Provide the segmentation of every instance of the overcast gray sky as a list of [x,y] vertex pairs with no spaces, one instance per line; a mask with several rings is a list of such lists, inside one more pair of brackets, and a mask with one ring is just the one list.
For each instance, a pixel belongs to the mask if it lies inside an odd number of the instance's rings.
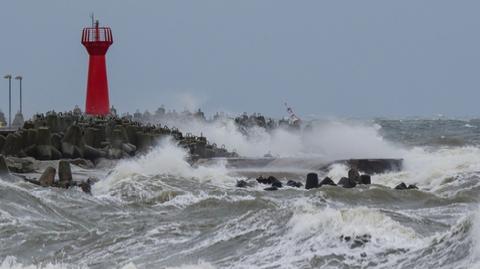
[[[113,27],[114,43],[107,56],[111,103],[121,111],[133,111],[137,108],[153,110],[162,104],[181,110],[186,106],[200,106],[209,113],[222,110],[232,112],[260,112],[274,116],[284,116],[283,102],[288,101],[300,115],[372,117],[377,116],[429,116],[440,114],[451,116],[480,116],[480,1],[411,0],[391,1],[386,0],[370,1],[282,1],[278,0],[236,1],[119,1],[14,0],[2,2],[0,10],[1,37],[0,42],[0,72],[24,75],[24,109],[27,115],[52,109],[59,111],[72,108],[75,104],[84,105],[88,55],[80,43],[81,29],[90,24],[89,13],[93,11],[102,24]],[[2,80],[0,86],[0,107],[5,113],[8,109],[7,81]],[[18,109],[18,84],[14,83],[14,112]]]

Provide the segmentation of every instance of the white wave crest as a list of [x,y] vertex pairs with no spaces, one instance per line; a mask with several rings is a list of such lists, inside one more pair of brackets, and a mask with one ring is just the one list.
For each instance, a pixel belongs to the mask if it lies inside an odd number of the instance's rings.
[[217,268],[215,267],[211,264],[207,262],[201,261],[197,262],[199,263],[193,264],[187,264],[176,267],[167,267],[164,269],[213,269]]
[[88,268],[88,267],[80,265],[74,265],[76,266],[60,263],[42,263],[34,265],[32,264],[29,265],[25,265],[17,261],[17,258],[13,256],[6,256],[0,265],[0,269],[73,269],[77,269]]
[[410,150],[404,150],[402,156],[404,163],[403,171],[396,173],[390,173],[374,176],[373,182],[386,185],[393,186],[402,182],[409,184],[416,184],[419,186],[434,190],[447,183],[457,184],[458,182],[450,180],[449,179],[463,173],[472,173],[480,171],[480,148],[470,146],[468,147],[442,148],[435,150],[427,150],[423,148],[414,148]]
[[419,238],[413,229],[403,226],[378,210],[364,207],[341,209],[335,209],[327,207],[321,210],[316,210],[312,212],[307,212],[295,213],[289,223],[291,229],[292,237],[303,237],[307,238],[313,235],[318,238],[336,240],[342,235],[357,236],[368,234],[372,236],[372,242],[382,248],[395,248],[400,246],[409,247]]
[[99,193],[106,192],[117,185],[131,181],[137,176],[151,177],[161,175],[169,175],[182,178],[196,179],[202,182],[211,181],[217,181],[222,182],[230,180],[233,183],[233,179],[228,175],[228,171],[225,167],[224,163],[220,162],[210,166],[204,166],[192,167],[186,160],[188,154],[185,149],[178,146],[169,139],[164,139],[159,142],[157,147],[145,155],[137,158],[124,160],[120,161],[114,168],[107,178],[94,185],[94,191]]

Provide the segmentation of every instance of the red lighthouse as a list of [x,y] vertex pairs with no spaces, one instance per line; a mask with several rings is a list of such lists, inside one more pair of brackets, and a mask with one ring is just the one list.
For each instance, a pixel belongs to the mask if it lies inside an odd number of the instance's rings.
[[113,42],[113,39],[111,29],[107,27],[99,27],[98,19],[91,27],[87,27],[83,29],[81,42],[86,48],[89,55],[89,64],[87,88],[87,95],[85,112],[90,115],[107,115],[109,112],[109,98],[106,65],[106,58],[105,56],[108,49]]

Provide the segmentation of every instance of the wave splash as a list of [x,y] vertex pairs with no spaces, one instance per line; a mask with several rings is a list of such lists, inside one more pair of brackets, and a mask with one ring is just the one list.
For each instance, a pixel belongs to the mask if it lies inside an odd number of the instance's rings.
[[132,183],[136,181],[136,183],[142,184],[141,178],[148,179],[148,182],[142,183],[156,183],[154,181],[157,176],[172,177],[179,179],[192,179],[201,182],[206,182],[215,181],[220,183],[235,180],[228,174],[229,172],[224,163],[220,162],[210,166],[203,166],[193,167],[187,162],[188,154],[186,150],[178,146],[170,139],[162,139],[156,147],[145,155],[135,158],[120,161],[106,177],[106,178],[94,185],[93,193],[100,194],[105,193],[112,189],[119,187],[126,183]]

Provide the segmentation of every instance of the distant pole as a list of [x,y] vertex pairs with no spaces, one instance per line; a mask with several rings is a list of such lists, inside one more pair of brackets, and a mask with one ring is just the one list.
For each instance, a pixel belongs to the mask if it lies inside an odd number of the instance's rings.
[[4,78],[9,80],[9,127],[11,127],[11,82],[12,76],[9,74],[8,74],[4,76]]
[[23,77],[21,76],[16,76],[15,79],[18,80],[19,80],[19,84],[20,88],[19,87],[20,93],[20,114],[24,115],[23,114],[22,107],[22,81]]

